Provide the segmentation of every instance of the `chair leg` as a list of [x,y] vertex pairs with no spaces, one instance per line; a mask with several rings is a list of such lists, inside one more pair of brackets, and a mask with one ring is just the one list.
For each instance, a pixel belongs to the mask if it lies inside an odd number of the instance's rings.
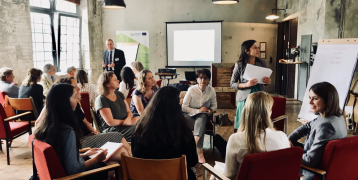
[[0,151],[3,151],[2,146],[2,140],[0,140]]
[[9,152],[9,148],[8,139],[6,139],[6,143],[7,153],[6,151],[7,155],[7,165],[10,165],[10,161]]
[[117,171],[119,171],[117,167],[115,170],[115,179],[118,180],[119,180],[119,172]]

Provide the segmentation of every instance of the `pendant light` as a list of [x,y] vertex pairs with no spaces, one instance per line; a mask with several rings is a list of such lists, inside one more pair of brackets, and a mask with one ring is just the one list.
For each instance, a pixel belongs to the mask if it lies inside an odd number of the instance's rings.
[[108,9],[122,9],[126,8],[126,4],[125,4],[124,0],[104,0],[104,3],[102,7]]
[[239,3],[239,0],[212,0],[213,5],[214,4],[221,5],[228,5],[235,4]]
[[[278,14],[277,16],[277,11],[280,10],[284,10],[284,12],[285,14],[287,9],[272,9],[272,14],[271,14],[267,16],[266,15],[266,19],[270,20],[274,20],[279,18]],[[274,13],[274,10],[276,10],[276,13]]]

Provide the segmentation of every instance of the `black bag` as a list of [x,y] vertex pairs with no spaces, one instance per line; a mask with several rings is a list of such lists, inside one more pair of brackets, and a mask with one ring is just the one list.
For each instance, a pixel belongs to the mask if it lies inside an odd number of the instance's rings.
[[216,116],[215,115],[216,123],[217,124],[221,126],[229,126],[233,125],[233,122],[228,118],[228,114],[220,114]]
[[180,92],[183,91],[187,91],[190,86],[189,84],[175,83],[177,84],[170,84],[167,86],[171,86],[177,88]]
[[226,154],[226,152],[227,142],[218,134],[216,134],[213,138],[214,145],[219,151],[222,155],[223,156],[227,155]]

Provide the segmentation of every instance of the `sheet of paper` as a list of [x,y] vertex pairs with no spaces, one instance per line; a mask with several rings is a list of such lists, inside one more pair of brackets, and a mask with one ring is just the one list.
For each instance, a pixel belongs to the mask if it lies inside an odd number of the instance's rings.
[[244,79],[249,80],[257,78],[258,84],[264,84],[264,81],[263,83],[262,78],[266,76],[266,77],[270,77],[272,73],[272,71],[271,69],[262,67],[249,64],[247,64],[246,67],[245,72],[243,76]]
[[[105,143],[102,147],[99,148],[103,149],[107,149],[108,151],[108,153],[105,160],[103,162],[107,161],[119,148],[123,146],[123,144],[122,143],[109,142]],[[91,158],[92,158],[96,156],[98,154],[94,154],[90,156],[88,157]]]

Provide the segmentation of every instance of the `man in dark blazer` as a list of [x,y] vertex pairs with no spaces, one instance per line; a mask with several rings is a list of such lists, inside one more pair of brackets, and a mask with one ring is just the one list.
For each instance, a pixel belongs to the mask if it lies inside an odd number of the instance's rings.
[[103,69],[106,69],[106,71],[113,71],[119,81],[121,81],[121,76],[120,76],[122,68],[124,67],[126,63],[125,58],[124,52],[122,50],[116,49],[114,48],[114,44],[112,40],[110,39],[109,38],[106,42],[106,45],[108,49],[109,50],[105,50],[103,55],[103,59],[102,63]]

